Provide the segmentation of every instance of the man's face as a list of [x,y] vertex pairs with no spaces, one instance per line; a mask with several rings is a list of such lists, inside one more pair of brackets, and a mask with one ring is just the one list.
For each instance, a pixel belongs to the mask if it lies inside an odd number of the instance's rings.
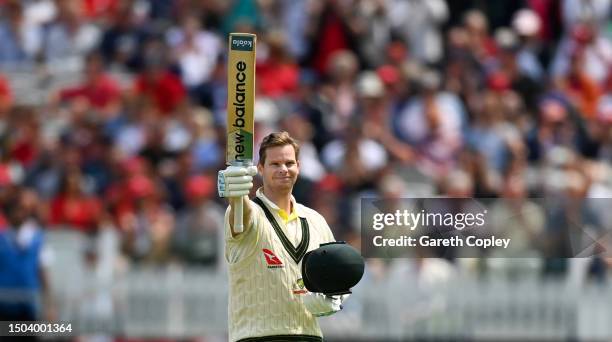
[[283,192],[291,192],[292,188],[296,181],[299,173],[299,161],[296,160],[295,151],[292,145],[284,145],[266,149],[265,165],[258,164],[258,170],[263,178],[264,187],[269,190]]
[[19,229],[23,223],[27,220],[28,216],[28,212],[24,206],[21,198],[15,198],[11,199],[17,202],[9,206],[6,213],[6,218],[9,223],[13,229]]

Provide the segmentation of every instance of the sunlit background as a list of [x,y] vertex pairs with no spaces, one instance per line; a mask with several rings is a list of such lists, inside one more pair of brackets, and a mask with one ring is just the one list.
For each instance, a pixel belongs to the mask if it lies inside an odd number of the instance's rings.
[[[72,322],[80,341],[150,340],[227,341],[227,268],[223,257],[222,222],[226,204],[216,196],[216,172],[225,167],[226,67],[228,32],[257,33],[256,142],[271,131],[286,130],[301,142],[301,175],[294,192],[296,199],[325,216],[336,238],[360,247],[359,199],[363,197],[503,197],[516,199],[520,205],[501,209],[523,217],[515,222],[524,233],[514,237],[525,250],[523,259],[481,258],[368,259],[365,275],[341,313],[319,320],[328,341],[427,340],[612,340],[611,258],[545,258],[530,247],[545,242],[552,253],[569,247],[556,239],[560,222],[573,222],[581,228],[606,232],[612,229],[609,209],[581,210],[581,198],[612,198],[612,28],[610,0],[319,0],[56,0],[0,0],[0,202],[4,213],[0,218],[0,320],[6,320],[16,302],[26,303],[20,317]],[[554,214],[535,205],[531,198],[554,198],[562,204]],[[501,235],[518,231],[512,227],[499,227]]]

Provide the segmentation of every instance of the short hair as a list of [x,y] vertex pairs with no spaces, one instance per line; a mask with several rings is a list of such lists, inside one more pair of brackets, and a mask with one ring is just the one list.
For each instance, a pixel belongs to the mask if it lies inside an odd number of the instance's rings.
[[269,148],[282,146],[289,145],[293,146],[295,153],[296,161],[299,157],[299,150],[300,150],[298,142],[290,136],[288,132],[284,131],[272,133],[268,135],[263,139],[259,149],[259,159],[258,163],[264,166],[266,157],[266,150]]

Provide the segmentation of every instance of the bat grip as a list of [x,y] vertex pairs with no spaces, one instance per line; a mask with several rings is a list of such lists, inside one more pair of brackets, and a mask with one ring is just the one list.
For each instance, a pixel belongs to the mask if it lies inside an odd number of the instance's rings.
[[237,233],[242,233],[243,231],[243,199],[244,198],[241,197],[234,199],[234,232]]

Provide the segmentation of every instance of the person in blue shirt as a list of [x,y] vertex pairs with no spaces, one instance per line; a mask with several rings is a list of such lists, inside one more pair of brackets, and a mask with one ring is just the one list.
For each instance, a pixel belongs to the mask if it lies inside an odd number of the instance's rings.
[[10,191],[8,197],[3,200],[2,209],[7,226],[0,228],[0,321],[25,321],[45,319],[52,319],[48,282],[44,267],[48,260],[44,247],[44,234],[36,219],[36,197],[34,193],[19,187]]

